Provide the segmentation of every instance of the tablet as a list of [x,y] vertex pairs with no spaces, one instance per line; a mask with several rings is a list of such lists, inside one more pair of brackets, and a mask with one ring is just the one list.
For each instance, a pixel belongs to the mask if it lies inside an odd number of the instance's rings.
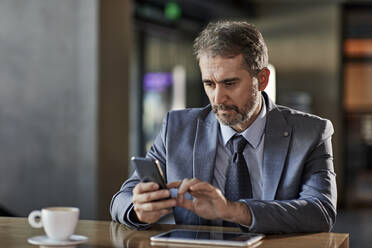
[[176,229],[151,237],[151,241],[156,243],[158,242],[165,243],[163,242],[182,243],[192,244],[213,245],[236,246],[247,246],[252,245],[264,238],[264,234],[259,234],[239,232],[225,232],[219,231],[197,230]]

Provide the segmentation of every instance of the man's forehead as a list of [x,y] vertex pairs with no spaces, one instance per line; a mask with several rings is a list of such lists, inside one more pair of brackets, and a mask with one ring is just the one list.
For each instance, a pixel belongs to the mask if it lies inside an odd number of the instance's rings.
[[232,71],[242,70],[240,69],[245,70],[245,68],[243,65],[243,59],[242,55],[239,55],[234,57],[228,58],[230,57],[214,56],[205,55],[201,57],[200,56],[199,65],[201,71],[207,73],[209,70],[209,72],[216,71],[229,71],[234,70]]

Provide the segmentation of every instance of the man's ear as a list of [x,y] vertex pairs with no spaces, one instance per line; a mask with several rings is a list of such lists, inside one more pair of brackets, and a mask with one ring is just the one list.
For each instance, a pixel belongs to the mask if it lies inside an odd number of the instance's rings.
[[257,74],[257,78],[259,83],[259,91],[263,91],[267,86],[269,81],[270,71],[267,67],[265,67]]

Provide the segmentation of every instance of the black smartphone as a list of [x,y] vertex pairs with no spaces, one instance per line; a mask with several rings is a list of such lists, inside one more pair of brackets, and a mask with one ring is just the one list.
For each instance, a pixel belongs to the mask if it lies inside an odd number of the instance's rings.
[[158,161],[151,158],[133,157],[131,159],[132,163],[136,169],[137,173],[140,178],[142,182],[155,182],[159,184],[159,188],[162,189],[166,189],[166,183],[164,175],[158,162]]

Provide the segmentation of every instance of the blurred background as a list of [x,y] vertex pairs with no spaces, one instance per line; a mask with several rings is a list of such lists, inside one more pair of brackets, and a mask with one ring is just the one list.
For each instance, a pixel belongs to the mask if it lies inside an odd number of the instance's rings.
[[264,1],[252,0],[28,0],[0,0],[0,216],[27,216],[31,210],[54,205],[70,205],[80,207],[82,219],[109,220],[109,204],[112,196],[131,173],[130,156],[144,156],[160,128],[164,114],[171,109],[204,106],[209,102],[203,91],[199,69],[194,58],[192,48],[193,40],[208,22],[223,19],[246,20],[256,25],[263,34],[269,49],[271,95],[277,103],[315,114],[331,120],[335,129],[333,139],[334,159],[339,195],[339,215],[334,231],[351,233],[351,247],[368,247],[372,239],[372,129],[372,1],[310,0],[271,0]]

